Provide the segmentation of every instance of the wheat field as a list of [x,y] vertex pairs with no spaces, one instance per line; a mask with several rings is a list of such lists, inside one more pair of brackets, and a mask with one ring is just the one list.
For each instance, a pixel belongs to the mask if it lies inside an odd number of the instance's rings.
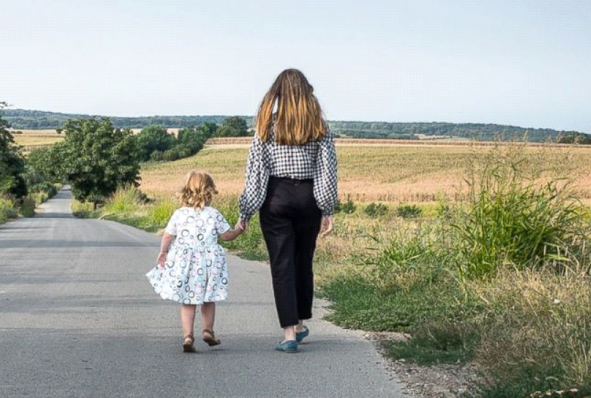
[[[491,147],[463,145],[365,145],[343,144],[337,146],[339,189],[340,200],[350,199],[357,202],[426,203],[445,198],[452,200],[461,200],[467,193],[466,170],[469,162],[478,162],[479,157],[484,156]],[[248,154],[248,145],[234,144],[230,145],[208,145],[195,156],[173,162],[144,164],[141,173],[141,189],[155,197],[170,197],[183,182],[184,175],[191,169],[203,169],[213,176],[221,195],[239,195],[243,189],[246,159]],[[566,169],[584,202],[591,203],[591,147],[549,147],[527,147],[526,151],[537,160],[539,167],[553,170]]]
[[[40,148],[50,146],[63,140],[65,136],[63,134],[59,134],[56,130],[52,129],[36,130],[11,130],[16,144],[17,144],[23,147],[25,151],[29,151]],[[178,134],[179,128],[168,128],[168,132],[175,135]],[[131,130],[133,134],[138,134],[143,129],[137,128]]]
[[35,149],[52,145],[63,140],[65,135],[58,134],[56,130],[50,129],[46,130],[12,130],[11,132],[13,135],[15,143],[21,146],[23,146],[25,151],[30,151]]

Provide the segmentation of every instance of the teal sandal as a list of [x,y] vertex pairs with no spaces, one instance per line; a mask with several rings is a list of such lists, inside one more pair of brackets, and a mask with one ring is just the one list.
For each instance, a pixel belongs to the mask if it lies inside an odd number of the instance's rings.
[[296,341],[294,340],[288,340],[282,342],[275,347],[275,350],[280,351],[287,353],[296,353],[298,350],[298,345]]

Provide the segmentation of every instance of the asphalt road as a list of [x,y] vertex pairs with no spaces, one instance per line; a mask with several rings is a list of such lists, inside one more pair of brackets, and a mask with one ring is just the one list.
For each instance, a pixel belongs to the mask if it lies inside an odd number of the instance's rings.
[[[177,304],[160,299],[153,291],[144,275],[154,264],[160,237],[130,227],[107,221],[76,219],[70,213],[71,192],[64,190],[44,205],[36,218],[14,220],[0,227],[0,397],[244,397],[403,397],[372,343],[362,338],[360,332],[344,330],[319,319],[324,310],[318,306],[315,310],[316,318],[309,323],[311,334],[298,354],[284,354],[273,350],[281,335],[274,307],[268,268],[264,263],[243,260],[230,255],[230,299],[218,305],[216,331],[223,344],[211,349],[199,340],[197,354],[182,354],[179,309]],[[196,331],[201,330],[197,320]]]

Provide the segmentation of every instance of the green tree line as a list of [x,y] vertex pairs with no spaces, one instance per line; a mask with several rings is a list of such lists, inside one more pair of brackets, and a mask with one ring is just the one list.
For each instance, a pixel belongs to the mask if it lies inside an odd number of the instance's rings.
[[[412,123],[368,122],[358,121],[329,121],[330,128],[337,136],[355,138],[398,139],[417,139],[417,135],[455,137],[484,141],[501,140],[507,141],[527,139],[532,142],[556,141],[560,139],[564,142],[574,142],[574,136],[578,142],[585,144],[591,139],[591,135],[574,131],[560,131],[552,129],[532,128],[494,124],[474,123],[449,123],[435,122],[421,123],[417,122]],[[229,117],[219,116],[164,116],[130,117],[113,117],[109,118],[115,128],[143,128],[154,125],[159,125],[165,128],[182,128],[209,123],[220,125]],[[88,119],[89,115],[68,114],[40,111],[15,109],[4,111],[6,120],[16,129],[59,129],[68,119]],[[244,116],[240,117],[248,126],[252,126],[252,117]],[[234,136],[235,131],[225,127],[226,132],[221,136]]]
[[416,137],[415,134],[424,134],[428,136],[435,136],[456,137],[486,141],[500,140],[505,141],[522,140],[526,139],[531,142],[543,142],[549,140],[556,141],[559,136],[579,135],[591,138],[591,135],[570,131],[563,132],[558,130],[539,128],[528,128],[513,126],[493,124],[461,123],[462,124],[433,122],[425,123],[398,123],[376,122],[358,122],[332,121],[329,125],[334,131],[343,136],[354,138],[380,138],[385,139],[390,138],[405,139],[409,137]]
[[[60,129],[67,120],[78,119],[88,119],[92,117],[99,119],[105,116],[97,115],[71,114],[41,111],[14,109],[5,109],[4,114],[5,120],[10,123],[13,128],[18,129]],[[153,125],[159,125],[166,128],[178,128],[189,127],[207,123],[222,124],[229,116],[209,115],[207,116],[156,116],[134,117],[109,117],[112,123],[115,128],[144,128]],[[245,117],[244,120],[250,123],[251,117]]]

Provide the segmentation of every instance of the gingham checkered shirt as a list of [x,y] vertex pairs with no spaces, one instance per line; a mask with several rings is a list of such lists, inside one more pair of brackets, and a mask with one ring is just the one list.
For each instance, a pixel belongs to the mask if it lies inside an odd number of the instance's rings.
[[249,154],[247,163],[245,187],[239,201],[240,215],[241,219],[246,220],[250,219],[255,212],[259,210],[265,200],[269,176],[297,179],[313,179],[313,191],[316,202],[323,215],[328,216],[333,214],[337,199],[337,161],[332,132],[328,132],[321,140],[300,145],[282,145],[276,142],[272,131],[267,142],[261,141],[257,134],[254,135]]

